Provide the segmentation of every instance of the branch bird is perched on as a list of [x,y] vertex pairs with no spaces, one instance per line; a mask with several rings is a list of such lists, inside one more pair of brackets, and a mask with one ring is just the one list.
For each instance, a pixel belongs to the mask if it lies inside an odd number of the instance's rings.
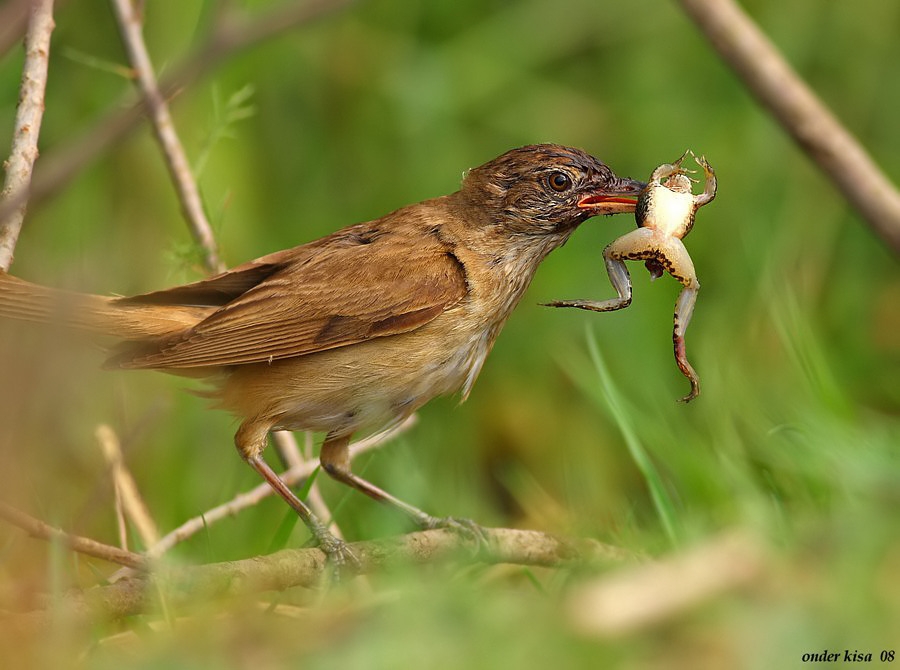
[[353,432],[398,423],[434,397],[459,391],[466,398],[500,330],[547,254],[564,243],[578,225],[594,215],[633,212],[643,183],[615,175],[604,163],[577,149],[544,143],[515,149],[467,173],[458,192],[399,209],[379,219],[347,227],[321,239],[251,261],[204,281],[128,298],[64,294],[0,273],[0,315],[33,320],[56,319],[65,303],[65,319],[74,325],[124,339],[106,365],[116,369],[154,369],[197,377],[209,377],[217,405],[243,419],[234,440],[241,455],[297,511],[325,551],[338,564],[348,556],[345,544],[334,537],[261,458],[272,429],[300,429],[326,432],[320,458],[323,468],[334,478],[403,511],[424,528],[459,524],[452,519],[438,519],[397,499],[351,472],[347,448]]

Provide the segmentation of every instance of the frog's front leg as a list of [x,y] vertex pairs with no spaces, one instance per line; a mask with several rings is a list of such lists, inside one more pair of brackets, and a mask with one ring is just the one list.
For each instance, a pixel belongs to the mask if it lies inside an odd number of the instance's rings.
[[659,166],[651,173],[650,182],[658,184],[664,179],[675,174],[683,174],[687,172],[693,172],[693,170],[687,170],[682,167],[682,163],[691,151],[688,149],[683,153],[681,157],[672,163],[668,164],[663,164]]
[[658,235],[653,229],[639,228],[618,238],[605,248],[603,254],[608,275],[611,282],[617,293],[617,297],[602,301],[574,300],[556,301],[545,304],[546,306],[561,307],[571,307],[600,312],[613,311],[629,307],[632,299],[632,286],[630,276],[624,261],[629,260],[655,257],[655,239]]
[[695,157],[695,161],[703,169],[705,178],[705,184],[704,191],[696,196],[694,201],[695,205],[695,210],[709,203],[716,197],[717,187],[717,181],[715,172],[706,160],[705,156]]

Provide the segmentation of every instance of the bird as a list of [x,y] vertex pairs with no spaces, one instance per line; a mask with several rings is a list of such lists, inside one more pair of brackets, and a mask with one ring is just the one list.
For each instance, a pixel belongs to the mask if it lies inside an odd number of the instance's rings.
[[458,392],[465,401],[502,328],[548,253],[563,245],[581,223],[594,216],[633,212],[645,182],[617,176],[605,163],[580,149],[549,143],[518,147],[466,172],[457,192],[406,206],[371,221],[351,225],[319,239],[252,260],[200,281],[130,297],[118,297],[62,292],[0,272],[0,317],[37,321],[62,321],[65,325],[117,338],[104,367],[123,370],[148,369],[206,379],[213,405],[240,418],[234,442],[241,457],[297,512],[322,550],[338,566],[355,559],[348,545],[332,533],[262,458],[270,431],[305,430],[326,433],[320,452],[320,465],[332,478],[403,512],[422,528],[465,527],[455,517],[435,517],[395,497],[351,471],[348,446],[352,435],[364,430],[383,429],[403,421],[433,398]]

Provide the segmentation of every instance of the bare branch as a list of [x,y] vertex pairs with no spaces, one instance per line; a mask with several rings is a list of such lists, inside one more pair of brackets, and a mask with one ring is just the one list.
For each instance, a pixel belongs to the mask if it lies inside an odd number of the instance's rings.
[[44,99],[48,70],[50,39],[54,26],[52,0],[36,0],[31,7],[25,39],[25,58],[11,151],[9,158],[4,165],[6,173],[0,197],[0,203],[4,204],[0,218],[0,270],[8,270],[12,262],[15,248],[24,219],[34,164],[38,156],[38,141],[44,109]]
[[[314,21],[349,5],[355,0],[314,0],[310,2],[288,2],[258,18],[235,17],[219,28],[205,44],[164,79],[159,88],[164,99],[168,99],[229,57],[262,41]],[[86,166],[127,135],[140,121],[145,110],[145,103],[143,99],[135,104],[132,99],[117,106],[89,130],[45,159],[32,184],[31,203],[42,200],[66,184]],[[5,202],[0,202],[0,221],[26,201],[26,196],[21,194]]]
[[106,425],[99,425],[94,433],[101,447],[105,458],[111,469],[111,473],[117,497],[121,502],[124,512],[134,525],[141,539],[145,546],[152,546],[159,541],[159,532],[156,524],[153,520],[133,478],[125,465],[118,438],[112,429]]
[[185,152],[176,132],[167,104],[159,89],[153,67],[142,34],[142,21],[132,0],[112,0],[114,12],[129,60],[134,70],[148,110],[155,136],[160,146],[191,234],[203,250],[204,262],[208,271],[215,273],[222,272],[225,268],[219,257],[215,238],[204,210],[197,185],[189,165]]
[[[121,617],[141,613],[152,607],[156,593],[153,589],[158,585],[171,606],[176,607],[195,602],[205,602],[214,598],[288,589],[299,586],[314,588],[320,586],[328,568],[326,557],[318,548],[284,550],[270,555],[230,562],[155,571],[154,580],[140,579],[123,580],[111,585],[90,589],[68,603],[74,611],[90,617]],[[635,557],[620,549],[591,540],[557,537],[536,531],[484,528],[486,548],[473,557],[470,541],[449,530],[421,531],[386,540],[352,543],[351,548],[360,561],[359,575],[372,573],[384,567],[402,563],[423,564],[454,556],[491,564],[505,563],[530,566],[561,567],[599,562],[621,562]],[[37,613],[22,615],[32,621]]]
[[144,557],[135,553],[101,543],[89,538],[69,534],[62,530],[49,525],[20,511],[4,502],[0,502],[0,517],[23,530],[33,537],[46,540],[58,539],[74,551],[132,568],[143,570],[147,569],[147,563]]
[[885,243],[896,252],[900,254],[900,193],[859,143],[841,124],[817,96],[789,65],[772,43],[733,0],[680,0],[682,7],[696,23],[725,61],[729,63],[760,102],[769,110],[800,146],[832,180]]

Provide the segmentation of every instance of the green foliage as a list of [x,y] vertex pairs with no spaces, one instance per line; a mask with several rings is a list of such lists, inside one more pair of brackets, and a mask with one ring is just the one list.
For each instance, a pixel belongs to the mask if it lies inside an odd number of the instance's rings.
[[[457,188],[462,171],[517,145],[550,140],[583,147],[623,174],[640,178],[689,147],[707,156],[719,175],[719,198],[701,211],[687,243],[703,286],[687,337],[688,354],[701,378],[703,394],[688,406],[676,402],[687,387],[671,355],[671,314],[678,286],[668,277],[652,284],[634,263],[635,300],[627,310],[606,314],[540,308],[548,300],[612,295],[599,255],[606,243],[635,225],[627,216],[592,220],[549,257],[498,341],[467,404],[447,398],[428,405],[410,434],[353,465],[365,477],[432,513],[595,538],[661,558],[737,527],[763,536],[772,550],[766,574],[746,591],[727,593],[674,619],[621,638],[599,642],[576,634],[562,606],[584,575],[514,568],[403,567],[373,580],[371,593],[337,589],[306,610],[310,595],[287,593],[264,611],[255,603],[202,604],[161,632],[153,615],[118,625],[98,623],[87,639],[59,619],[42,643],[20,653],[51,667],[78,659],[86,667],[538,667],[796,667],[805,651],[893,648],[900,623],[900,271],[894,258],[708,48],[674,3],[518,0],[444,3],[372,0],[241,53],[171,101],[176,126],[195,166],[228,264],[236,264]],[[26,327],[0,322],[0,483],[4,497],[73,532],[115,543],[113,493],[92,434],[97,422],[113,424],[149,508],[163,531],[259,483],[231,447],[235,422],[181,390],[195,383],[158,374],[97,372],[102,357]],[[145,126],[104,156],[50,201],[31,207],[12,271],[38,282],[100,292],[136,293],[201,276],[178,204],[150,133]],[[743,5],[894,179],[900,176],[898,3],[752,0]],[[58,6],[41,149],[42,161],[128,95],[131,83],[100,70],[125,61],[105,4],[90,0]],[[0,610],[96,583],[96,576],[57,546],[30,541],[0,524]],[[178,546],[172,560],[194,563],[241,558],[309,538],[274,498]],[[146,3],[147,39],[158,70],[164,73],[200,44],[218,13],[213,2]],[[360,540],[409,529],[389,511],[322,478],[318,481],[345,536]],[[0,63],[0,138],[10,137],[22,56],[10,53]],[[237,3],[262,13],[269,2]]]
[[230,95],[227,100],[223,101],[217,87],[213,86],[212,107],[208,133],[199,150],[198,155],[193,165],[193,173],[199,180],[202,176],[213,149],[222,140],[228,138],[234,138],[236,132],[234,127],[238,122],[252,118],[257,110],[249,103],[254,93],[253,85],[246,85]]

